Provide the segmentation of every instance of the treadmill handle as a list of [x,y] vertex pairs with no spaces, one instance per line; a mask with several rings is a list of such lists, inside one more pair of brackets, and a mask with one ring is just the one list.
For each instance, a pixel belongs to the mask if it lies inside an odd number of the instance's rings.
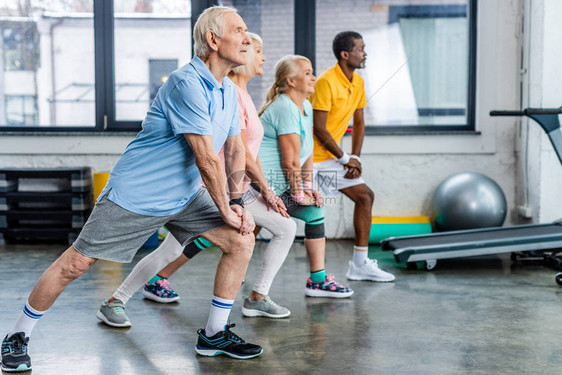
[[526,114],[522,111],[517,111],[497,110],[493,110],[490,112],[490,116],[523,116]]
[[494,110],[490,112],[490,116],[513,116],[536,115],[551,115],[562,114],[562,107],[558,108],[527,108],[522,111],[514,111],[498,110]]

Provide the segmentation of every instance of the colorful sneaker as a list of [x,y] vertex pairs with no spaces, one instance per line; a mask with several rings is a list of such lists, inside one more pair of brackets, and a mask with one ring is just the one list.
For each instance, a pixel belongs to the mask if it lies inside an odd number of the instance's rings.
[[1,367],[2,371],[9,372],[21,372],[31,370],[31,361],[29,356],[27,353],[27,348],[29,340],[29,337],[25,337],[25,332],[17,332],[8,337],[7,334],[3,341],[1,347],[1,354],[2,358]]
[[344,298],[349,297],[353,294],[353,290],[340,284],[334,280],[334,275],[329,274],[324,281],[318,282],[312,282],[310,276],[307,281],[305,291],[305,295],[311,297],[321,297],[340,298]]
[[395,276],[389,273],[384,271],[379,268],[377,260],[367,259],[363,264],[363,265],[359,267],[352,261],[349,262],[349,268],[347,272],[346,277],[350,280],[366,280],[380,282],[391,282],[395,280]]
[[125,304],[120,300],[117,299],[109,303],[105,299],[103,303],[96,314],[96,317],[108,325],[114,327],[122,328],[131,326],[131,322],[125,313]]
[[247,317],[258,317],[262,316],[270,318],[284,318],[290,316],[291,312],[285,307],[279,305],[270,299],[269,295],[256,301],[252,301],[249,297],[244,299],[244,303],[242,309],[242,314]]
[[245,341],[230,330],[235,324],[225,325],[225,330],[217,333],[211,337],[206,337],[204,328],[197,331],[198,335],[199,335],[197,344],[195,348],[196,353],[203,356],[215,356],[223,354],[236,359],[248,359],[253,358],[262,354],[263,350],[261,346],[245,342]]
[[163,278],[151,284],[146,283],[143,289],[142,293],[145,298],[161,303],[171,303],[176,301],[180,299],[179,295],[175,291],[170,288],[170,282],[166,279]]

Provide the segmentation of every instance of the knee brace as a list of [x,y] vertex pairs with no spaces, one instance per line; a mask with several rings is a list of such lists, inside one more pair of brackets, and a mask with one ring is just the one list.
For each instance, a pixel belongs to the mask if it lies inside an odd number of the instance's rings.
[[201,251],[211,246],[212,244],[208,241],[202,237],[198,237],[194,241],[190,243],[184,248],[183,253],[185,256],[191,259]]
[[325,236],[325,227],[322,218],[322,223],[318,224],[306,223],[305,226],[305,239],[315,239],[324,238]]

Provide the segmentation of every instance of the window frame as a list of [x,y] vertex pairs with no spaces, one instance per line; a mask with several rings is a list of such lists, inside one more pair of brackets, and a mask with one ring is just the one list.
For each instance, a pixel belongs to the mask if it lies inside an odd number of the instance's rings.
[[[468,23],[468,63],[466,117],[466,125],[408,125],[400,126],[370,125],[366,124],[369,133],[410,133],[415,132],[419,133],[452,132],[475,132],[475,122],[476,66],[476,30],[477,0],[468,0],[466,11],[464,6],[455,4],[447,5],[407,6],[389,6],[389,19],[388,23],[399,22],[399,18],[432,18],[436,17],[443,18],[449,18],[462,16],[466,16]],[[434,8],[429,11],[429,7]]]
[[[95,113],[94,126],[58,126],[48,125],[6,126],[0,123],[0,132],[6,133],[111,133],[140,132],[142,121],[125,121],[116,119],[115,86],[114,19],[114,0],[93,0],[94,61]],[[194,8],[203,10],[208,6],[214,5],[215,1],[192,0],[192,25],[194,24],[193,15],[198,13],[193,12]]]
[[[78,126],[0,126],[0,133],[14,133],[18,132],[27,133],[37,132],[54,133],[117,133],[136,132],[140,130],[142,121],[130,121],[116,120],[115,101],[114,10],[114,0],[93,0],[95,79],[95,125],[90,127]],[[476,67],[477,21],[477,0],[468,0],[467,9],[469,47],[468,56],[468,70],[467,121],[466,125],[448,125],[377,126],[366,124],[364,133],[378,135],[385,134],[409,135],[416,134],[472,134],[477,133],[475,128],[476,106]],[[295,53],[311,57],[313,68],[315,68],[316,46],[316,0],[294,0],[295,18],[294,29],[295,41]],[[191,0],[191,21],[192,29],[199,14],[207,7],[218,4],[219,0]],[[402,8],[398,6],[390,8]]]
[[[477,133],[475,125],[476,111],[476,59],[477,37],[477,0],[467,0],[466,12],[468,23],[468,74],[466,120],[466,125],[403,125],[397,126],[373,125],[365,124],[365,135],[385,135],[440,134],[472,134]],[[295,53],[315,57],[316,53],[316,39],[315,35],[316,25],[315,15],[316,11],[316,0],[295,0]],[[397,18],[403,15],[410,15],[412,11],[419,7],[416,17],[424,17],[424,12],[419,10],[427,6],[389,6],[389,23],[393,22],[392,17]],[[459,16],[459,6],[452,4],[448,6],[449,12],[441,14],[442,17],[448,17]],[[436,13],[427,13],[425,17],[434,16]],[[315,62],[312,58],[313,68],[315,69]]]

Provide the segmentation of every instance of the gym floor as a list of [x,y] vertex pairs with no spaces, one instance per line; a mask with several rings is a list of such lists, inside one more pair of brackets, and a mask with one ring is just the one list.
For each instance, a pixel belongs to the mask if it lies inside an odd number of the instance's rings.
[[[210,358],[197,356],[194,351],[197,329],[204,327],[209,309],[215,268],[220,254],[216,247],[206,250],[181,269],[170,279],[172,286],[181,296],[179,303],[163,305],[144,300],[139,292],[130,300],[126,309],[133,326],[128,329],[109,328],[97,320],[95,313],[103,299],[109,297],[138,260],[150,251],[142,248],[132,265],[100,261],[86,274],[68,287],[35,328],[30,343],[33,373],[46,374],[376,374],[558,374],[562,365],[562,316],[561,312],[562,289],[555,284],[555,272],[540,265],[512,265],[508,255],[440,262],[433,271],[411,270],[394,262],[391,252],[382,252],[376,247],[370,248],[370,255],[379,258],[381,266],[397,275],[396,283],[386,284],[346,281],[345,274],[352,246],[351,241],[328,241],[327,270],[335,274],[337,279],[355,290],[354,297],[342,300],[305,298],[303,293],[307,272],[307,262],[303,243],[296,241],[269,294],[275,301],[290,308],[292,315],[287,319],[243,318],[240,311],[242,295],[248,295],[266,244],[259,242],[230,319],[237,326],[233,330],[246,340],[263,346],[265,354],[250,361],[233,360],[223,356]],[[0,272],[1,288],[0,331],[4,332],[11,328],[36,280],[62,250],[61,245],[0,245]]]

